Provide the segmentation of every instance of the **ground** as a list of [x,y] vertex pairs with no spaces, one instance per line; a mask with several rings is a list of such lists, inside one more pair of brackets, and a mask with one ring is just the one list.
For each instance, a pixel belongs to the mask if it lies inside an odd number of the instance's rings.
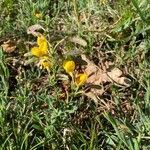
[[[0,4],[0,95],[0,150],[56,150],[60,149],[73,150],[97,150],[101,149],[116,150],[150,150],[150,43],[150,4],[149,0],[63,0],[21,0],[2,0]],[[33,52],[33,47],[41,52]],[[37,38],[42,38],[41,42],[37,41]],[[42,46],[44,40],[46,45]],[[68,66],[64,65],[69,61]],[[88,76],[83,76],[80,78],[83,74]]]

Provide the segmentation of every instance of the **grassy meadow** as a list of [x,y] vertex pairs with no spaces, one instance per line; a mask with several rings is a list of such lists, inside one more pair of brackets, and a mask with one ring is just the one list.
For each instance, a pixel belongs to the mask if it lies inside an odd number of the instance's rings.
[[103,150],[150,150],[150,0],[1,0],[0,3],[0,150]]

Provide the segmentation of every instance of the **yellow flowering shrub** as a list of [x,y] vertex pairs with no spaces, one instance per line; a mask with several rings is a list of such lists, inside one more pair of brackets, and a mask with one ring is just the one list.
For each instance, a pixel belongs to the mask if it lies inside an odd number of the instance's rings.
[[87,78],[88,78],[86,73],[81,73],[74,76],[73,73],[75,69],[75,62],[71,60],[66,60],[65,62],[64,60],[63,66],[64,70],[72,77],[73,83],[74,83],[78,86],[80,86],[84,84],[85,84],[86,80],[87,82]]

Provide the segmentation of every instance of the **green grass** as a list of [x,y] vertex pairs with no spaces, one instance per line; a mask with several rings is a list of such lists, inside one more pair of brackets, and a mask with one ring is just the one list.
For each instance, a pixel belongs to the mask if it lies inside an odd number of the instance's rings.
[[[116,150],[150,150],[150,50],[150,4],[149,0],[137,0],[126,1],[128,0],[108,1],[105,5],[99,0],[49,0],[51,1],[43,0],[21,0],[1,0],[0,5],[0,44],[8,40],[20,41],[15,51],[11,53],[6,53],[0,47],[0,150],[56,150],[60,149],[73,150],[97,150],[101,149]],[[125,72],[131,81],[131,86],[126,88],[120,87],[109,83],[110,91],[106,91],[100,98],[98,105],[88,98],[82,95],[73,87],[69,91],[67,98],[61,98],[63,85],[60,79],[59,74],[65,73],[62,67],[62,61],[67,57],[72,57],[74,50],[79,50],[96,63],[102,61],[111,61],[119,68]],[[43,70],[41,70],[32,63],[27,65],[24,64],[29,59],[23,55],[31,50],[31,43],[36,40],[33,36],[27,34],[27,28],[35,24],[40,24],[45,29],[44,34],[53,47],[52,55],[54,64],[50,74]],[[73,36],[82,38],[87,42],[87,46],[83,47],[81,38],[78,44],[71,42]],[[42,18],[36,18],[35,12],[41,12]],[[75,58],[80,57],[80,54],[76,54]],[[65,55],[59,54],[63,51]],[[101,58],[97,57],[101,53]]]

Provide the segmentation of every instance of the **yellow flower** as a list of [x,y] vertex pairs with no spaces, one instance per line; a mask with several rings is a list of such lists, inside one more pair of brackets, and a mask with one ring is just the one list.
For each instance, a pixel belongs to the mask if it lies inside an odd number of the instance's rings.
[[42,14],[37,12],[37,13],[34,14],[36,18],[41,18],[42,16]]
[[87,80],[87,78],[88,78],[86,73],[81,73],[77,75],[75,79],[75,82],[77,86],[80,86],[84,84]]
[[40,57],[42,55],[40,49],[39,51],[39,47],[33,47],[31,50],[31,54],[35,56]]
[[44,43],[48,44],[47,43],[47,42],[46,38],[42,35],[40,35],[39,37],[38,35],[37,42],[38,46],[39,46]]
[[108,2],[108,0],[100,0],[100,3],[104,5],[106,5]]
[[47,49],[47,45],[44,43],[39,47],[33,47],[31,50],[31,54],[37,57],[41,57],[47,55],[48,53]]
[[31,50],[31,54],[37,57],[42,57],[48,55],[48,45],[46,40],[45,37],[41,36],[40,35],[37,39],[37,43],[39,47],[33,47]]
[[72,75],[73,72],[75,68],[75,62],[73,61],[64,61],[63,66],[63,67],[68,74],[71,75]]
[[52,65],[49,58],[47,56],[43,56],[45,57],[42,57],[39,63],[42,67],[43,68],[48,70],[49,72],[49,70]]
[[44,42],[40,44],[39,48],[43,55],[47,55],[48,53],[48,46],[47,42]]

